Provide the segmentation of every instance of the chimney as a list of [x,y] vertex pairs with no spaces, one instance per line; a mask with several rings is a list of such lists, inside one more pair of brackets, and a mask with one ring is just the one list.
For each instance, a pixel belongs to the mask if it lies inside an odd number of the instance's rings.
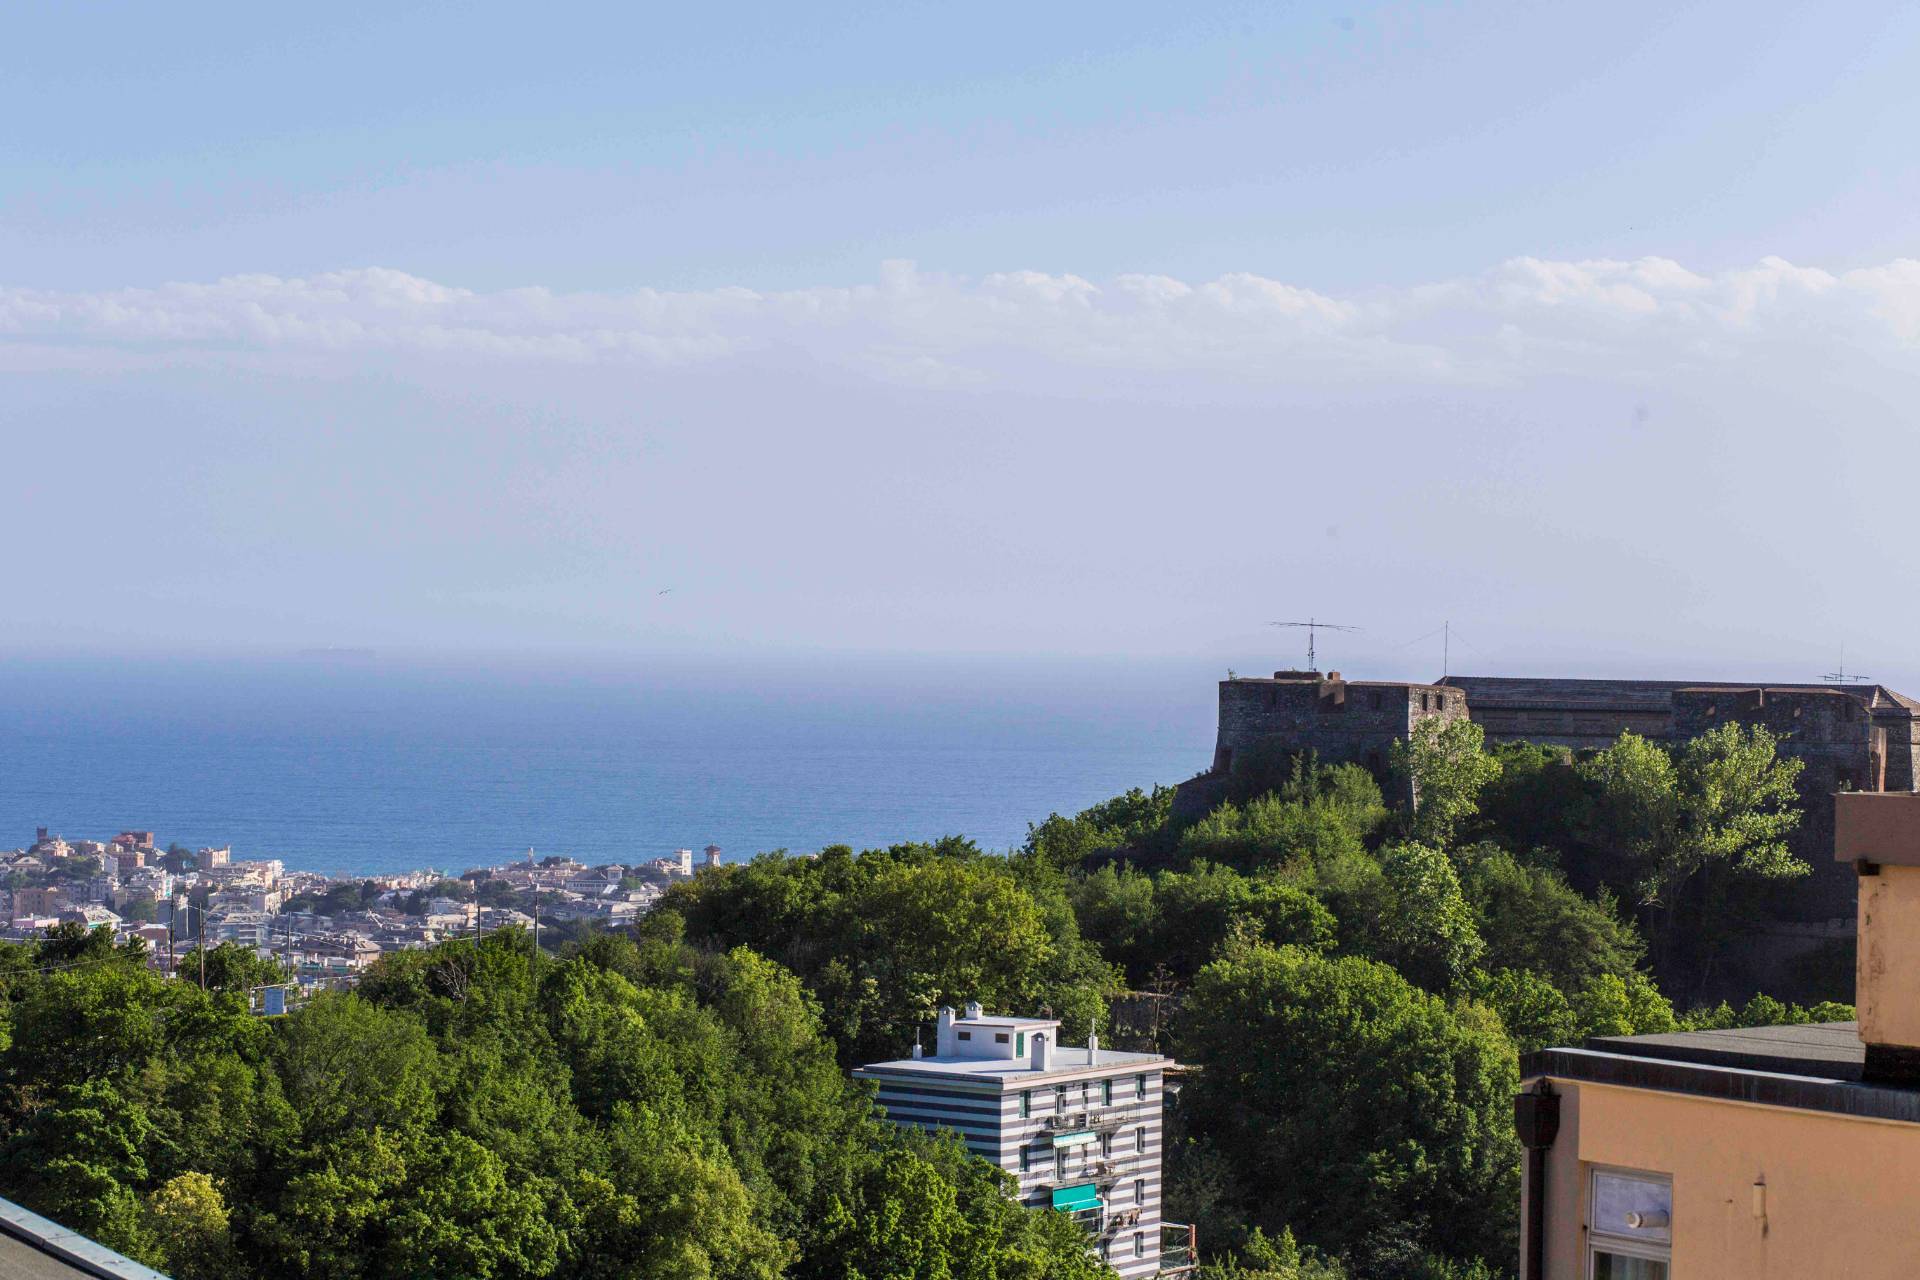
[[911,1059],[918,1060],[923,1057],[923,1048],[916,1032],[916,1039],[911,1050]]
[[1051,1053],[1047,1033],[1038,1031],[1031,1038],[1030,1064],[1032,1069],[1038,1071],[1046,1071],[1051,1069]]
[[969,1001],[965,1007],[965,1017],[968,1019],[977,1019],[983,1016],[983,1006],[977,1001]]
[[1858,877],[1858,952],[1855,1000],[1865,1055],[1863,1078],[1870,1082],[1920,1086],[1920,792],[1845,792],[1835,795],[1835,857],[1854,866]]
[[1098,1066],[1099,1039],[1096,1032],[1090,1032],[1088,1040],[1088,1067]]
[[937,1057],[948,1057],[957,1055],[957,1040],[954,1028],[955,1014],[951,1007],[943,1006],[938,1011],[936,1025],[936,1041],[935,1052]]

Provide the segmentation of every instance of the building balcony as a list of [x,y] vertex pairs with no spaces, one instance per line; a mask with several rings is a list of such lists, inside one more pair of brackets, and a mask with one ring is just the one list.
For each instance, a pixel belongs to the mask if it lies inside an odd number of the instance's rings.
[[1192,1276],[1197,1266],[1198,1253],[1195,1227],[1191,1224],[1161,1223],[1160,1269],[1157,1275],[1162,1278]]
[[1098,1132],[1114,1132],[1136,1117],[1122,1108],[1108,1107],[1104,1108],[1086,1108],[1056,1112],[1045,1119],[1044,1128],[1056,1132],[1091,1130]]

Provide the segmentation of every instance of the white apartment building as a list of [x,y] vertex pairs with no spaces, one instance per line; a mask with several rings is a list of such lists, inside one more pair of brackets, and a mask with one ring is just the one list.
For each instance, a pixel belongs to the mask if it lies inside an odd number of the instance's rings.
[[877,1084],[876,1100],[897,1125],[956,1130],[969,1149],[1016,1177],[1024,1204],[1069,1214],[1088,1231],[1091,1251],[1127,1280],[1188,1275],[1194,1266],[1191,1227],[1161,1220],[1162,1101],[1165,1072],[1174,1063],[1160,1055],[1101,1050],[1093,1037],[1086,1046],[1060,1046],[1058,1020],[987,1016],[978,1004],[969,1004],[962,1018],[949,1008],[939,1010],[934,1053],[860,1067],[854,1075]]

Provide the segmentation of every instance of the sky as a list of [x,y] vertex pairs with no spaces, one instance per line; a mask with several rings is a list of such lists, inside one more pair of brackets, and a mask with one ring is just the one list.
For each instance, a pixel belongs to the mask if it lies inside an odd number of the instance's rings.
[[389,652],[604,653],[755,660],[953,655],[1280,666],[1305,658],[1280,622],[1313,616],[1363,628],[1322,641],[1321,660],[1355,677],[1439,674],[1444,621],[1452,670],[1811,680],[1839,664],[1920,692],[1907,478],[1920,473],[1920,148],[1920,11],[1904,5],[1535,5],[388,5],[27,5],[11,12],[0,72],[0,428],[8,521],[0,652],[285,652],[333,644]]

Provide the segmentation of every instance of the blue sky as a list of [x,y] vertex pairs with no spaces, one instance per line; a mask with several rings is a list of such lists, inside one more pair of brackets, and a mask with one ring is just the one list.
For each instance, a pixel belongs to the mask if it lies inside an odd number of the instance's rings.
[[1371,628],[1353,656],[1377,670],[1414,661],[1401,642],[1453,616],[1494,666],[1605,669],[1803,676],[1847,651],[1893,678],[1919,616],[1883,586],[1906,572],[1903,477],[1920,461],[1912,397],[1920,357],[1920,169],[1909,133],[1920,112],[1920,13],[1898,5],[1336,6],[389,6],[41,5],[13,10],[0,56],[0,423],[13,457],[15,527],[34,530],[0,646],[196,648],[333,642],[419,648],[1085,653],[1267,659],[1269,616],[1349,614]]
[[1191,278],[1248,270],[1326,289],[1427,281],[1523,254],[1560,258],[1666,256],[1708,271],[1774,255],[1836,268],[1915,253],[1917,184],[1906,135],[1920,102],[1911,68],[1920,49],[1920,16],[1909,6],[1634,5],[1580,6],[1065,5],[829,6],[454,5],[45,5],[16,8],[0,64],[0,107],[12,123],[0,196],[13,283],[97,288],[263,271],[287,275],[382,264],[473,287],[791,286],[866,278],[881,259],[908,257],[951,271],[1164,272]]

